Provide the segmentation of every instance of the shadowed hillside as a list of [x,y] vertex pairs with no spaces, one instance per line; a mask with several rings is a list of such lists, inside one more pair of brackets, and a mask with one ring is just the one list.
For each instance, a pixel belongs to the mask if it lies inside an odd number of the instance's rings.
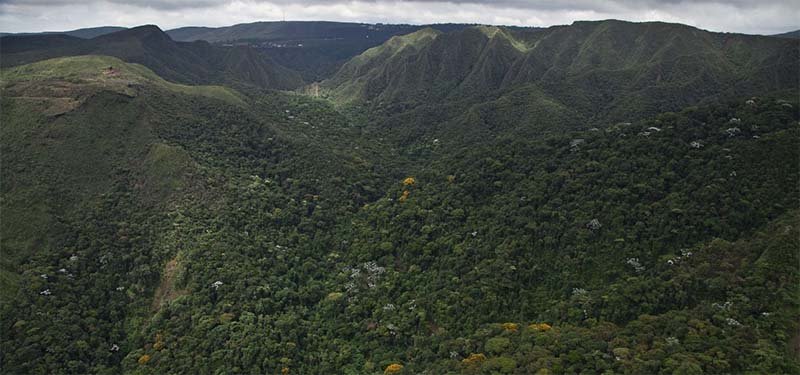
[[310,82],[328,78],[349,59],[372,47],[378,46],[393,36],[407,34],[427,27],[431,27],[441,31],[451,31],[463,29],[469,25],[453,24],[444,24],[420,26],[414,25],[373,24],[311,21],[289,21],[287,22],[257,22],[216,28],[198,27],[187,27],[166,31],[172,38],[179,41],[191,41],[202,40],[218,44],[244,44],[263,50],[279,63],[301,73],[306,81]]
[[87,40],[56,35],[7,36],[0,39],[0,46],[3,50],[3,66],[13,66],[61,56],[90,55],[105,55],[117,57],[127,62],[139,63],[151,69],[166,79],[180,83],[246,85],[275,89],[294,89],[303,83],[298,73],[274,63],[267,55],[246,47],[231,48],[214,46],[204,42],[183,43],[174,41],[156,26],[142,26],[108,34]]

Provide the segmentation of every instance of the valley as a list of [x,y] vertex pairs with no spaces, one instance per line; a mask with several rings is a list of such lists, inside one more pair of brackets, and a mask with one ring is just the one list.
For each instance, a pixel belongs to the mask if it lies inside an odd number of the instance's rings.
[[[800,238],[800,69],[800,41],[795,39],[709,32],[678,24],[608,20],[542,28],[453,25],[373,25],[378,44],[352,41],[366,26],[334,23],[272,23],[164,31],[152,25],[115,31],[87,39],[65,35],[3,35],[0,112],[0,248],[0,367],[6,373],[131,373],[371,374],[412,373],[794,373],[800,371],[800,357],[791,342],[798,329]],[[264,47],[263,42],[283,43],[291,34],[304,48]],[[321,34],[339,41],[330,46],[306,44]]]

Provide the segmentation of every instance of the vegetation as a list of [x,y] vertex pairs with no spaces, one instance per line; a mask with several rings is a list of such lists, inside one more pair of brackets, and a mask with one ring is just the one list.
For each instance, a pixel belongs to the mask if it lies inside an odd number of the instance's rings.
[[[756,95],[777,90],[794,89],[799,78],[796,63],[800,57],[797,40],[704,32],[684,25],[653,22],[635,23],[612,21],[578,22],[570,26],[541,29],[519,29],[480,26],[449,33],[437,33],[426,29],[394,40],[405,42],[386,43],[352,59],[335,75],[321,84],[327,96],[341,103],[364,102],[372,113],[395,115],[416,107],[420,111],[449,104],[461,111],[468,108],[494,106],[509,101],[544,102],[565,108],[567,114],[578,116],[577,122],[609,123],[642,119],[667,110],[675,110],[707,100],[723,97]],[[528,106],[516,104],[513,108],[496,108],[495,117]]]
[[[800,115],[796,80],[778,62],[755,72],[737,67],[746,96],[717,94],[720,86],[666,84],[647,97],[623,74],[605,76],[627,100],[604,105],[587,89],[566,95],[568,89],[589,84],[574,71],[591,71],[605,62],[591,50],[573,51],[574,63],[552,62],[567,71],[562,92],[552,83],[521,81],[496,92],[488,81],[436,78],[443,86],[405,100],[388,92],[411,94],[412,83],[398,81],[384,88],[371,80],[411,59],[430,58],[446,39],[461,57],[476,57],[488,69],[516,53],[536,53],[548,43],[538,32],[567,39],[570,28],[584,50],[603,43],[607,34],[633,26],[611,22],[538,30],[476,28],[447,34],[429,30],[391,42],[344,66],[323,98],[243,87],[188,86],[166,81],[147,67],[104,56],[65,57],[3,69],[0,127],[0,247],[0,367],[4,373],[396,374],[667,373],[798,373],[797,312],[800,307]],[[792,42],[741,38],[741,50],[770,62],[791,54]],[[337,91],[337,83],[364,82],[364,91]],[[631,113],[629,122],[608,121],[616,113]],[[464,93],[437,98],[438,89]],[[338,92],[364,93],[344,101]],[[467,95],[466,82],[482,89]],[[680,86],[690,97],[675,99]],[[590,115],[590,103],[605,115]],[[777,79],[766,85],[762,72]]]

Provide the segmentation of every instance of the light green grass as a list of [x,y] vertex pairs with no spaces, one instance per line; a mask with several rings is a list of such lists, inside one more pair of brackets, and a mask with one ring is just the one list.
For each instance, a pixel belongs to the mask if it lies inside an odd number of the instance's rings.
[[410,46],[421,46],[435,39],[435,38],[442,33],[431,28],[425,28],[409,34],[393,37],[383,44],[369,49],[364,52],[355,58],[353,59],[364,60],[378,56],[386,52],[390,52],[391,57],[395,55],[404,49]]
[[231,104],[245,106],[242,95],[232,89],[219,86],[192,86],[172,83],[163,79],[147,68],[139,64],[127,63],[114,57],[93,55],[57,58],[2,70],[1,77],[3,87],[7,87],[13,84],[30,84],[43,83],[51,81],[62,81],[85,87],[89,86],[99,89],[106,89],[130,95],[134,94],[136,85],[150,85],[162,88],[174,92],[211,98],[221,100]]
[[511,36],[507,31],[500,28],[496,26],[476,26],[479,30],[489,38],[501,37],[506,39],[516,49],[521,52],[525,52],[531,49],[526,43]]

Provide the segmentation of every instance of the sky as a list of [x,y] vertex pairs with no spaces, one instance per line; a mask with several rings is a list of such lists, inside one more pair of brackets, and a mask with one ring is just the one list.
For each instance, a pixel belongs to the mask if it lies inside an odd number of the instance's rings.
[[556,1],[534,0],[358,0],[85,0],[0,0],[0,32],[17,32],[63,31],[80,28],[110,25],[130,27],[145,24],[155,24],[165,30],[185,26],[227,26],[245,22],[288,20],[320,20],[377,23],[403,23],[418,24],[441,23],[470,23],[543,27],[567,24],[580,20],[618,19],[632,21],[661,21],[682,23],[713,31],[759,34],[772,34],[800,29],[800,0],[566,0]]

